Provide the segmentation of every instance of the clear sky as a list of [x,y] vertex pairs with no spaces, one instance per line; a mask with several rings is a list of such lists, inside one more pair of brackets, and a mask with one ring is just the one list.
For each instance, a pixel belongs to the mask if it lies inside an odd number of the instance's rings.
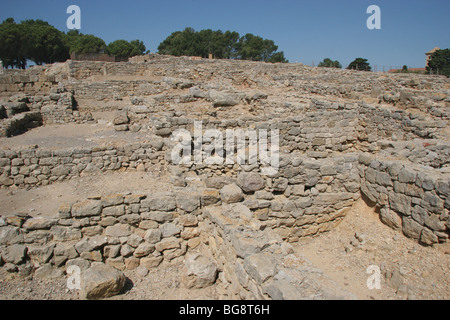
[[[378,65],[378,72],[384,67],[425,67],[425,53],[435,47],[450,48],[450,0],[267,0],[120,0],[0,0],[0,21],[12,16],[17,22],[27,19],[43,19],[62,31],[68,31],[66,24],[68,16],[66,10],[69,5],[78,5],[81,9],[81,33],[97,35],[108,43],[118,39],[132,40],[137,39],[142,40],[151,52],[156,52],[159,43],[173,32],[189,27],[199,30],[205,29],[238,31],[241,36],[249,32],[274,41],[291,62],[300,62],[311,65],[314,60],[315,66],[326,57],[340,61],[345,68],[354,58],[360,57],[367,58],[372,66]],[[381,10],[381,30],[369,30],[366,26],[366,22],[370,15],[365,12],[370,5],[378,5]]]

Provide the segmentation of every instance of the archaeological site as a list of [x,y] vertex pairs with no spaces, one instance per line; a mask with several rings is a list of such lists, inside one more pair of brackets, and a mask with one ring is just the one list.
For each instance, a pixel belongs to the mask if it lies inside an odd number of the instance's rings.
[[[299,63],[275,64],[261,62],[203,59],[152,54],[125,62],[68,61],[20,70],[4,70],[0,77],[0,299],[116,299],[120,300],[225,299],[235,300],[370,299],[450,300],[450,125],[450,80],[444,76],[382,73],[311,67]],[[237,141],[237,132],[244,133],[240,145]],[[184,162],[175,161],[182,154]]]

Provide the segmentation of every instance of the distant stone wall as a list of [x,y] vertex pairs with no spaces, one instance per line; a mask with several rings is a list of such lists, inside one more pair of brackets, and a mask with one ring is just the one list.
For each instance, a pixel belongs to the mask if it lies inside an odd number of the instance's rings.
[[153,164],[159,163],[164,154],[158,154],[154,152],[162,147],[162,142],[154,142],[152,143],[138,143],[115,147],[111,146],[70,148],[65,150],[38,149],[12,150],[0,150],[0,184],[4,186],[32,187],[42,185],[46,185],[55,181],[60,181],[84,174],[97,174],[109,171],[113,171],[124,169],[144,170]]

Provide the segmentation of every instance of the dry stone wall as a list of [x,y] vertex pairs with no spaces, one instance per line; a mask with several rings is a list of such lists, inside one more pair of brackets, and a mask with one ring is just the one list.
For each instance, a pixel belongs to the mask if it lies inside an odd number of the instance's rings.
[[199,245],[198,210],[200,206],[200,198],[195,195],[182,197],[174,194],[135,195],[131,194],[119,194],[102,197],[92,197],[86,200],[61,206],[57,218],[17,216],[2,219],[0,238],[2,260],[7,269],[16,269],[22,273],[34,271],[36,275],[48,276],[49,271],[56,272],[57,268],[76,265],[85,271],[93,262],[103,262],[119,269],[134,269],[140,265],[150,269],[158,266],[163,260],[170,261],[185,254],[188,248],[194,248]]
[[378,157],[372,157],[363,153],[360,157],[361,168],[361,191],[371,202],[376,203],[380,210],[380,217],[383,222],[393,228],[400,230],[407,236],[417,240],[426,245],[431,245],[435,243],[448,241],[450,221],[449,217],[450,201],[450,174],[446,172],[438,173],[434,170],[412,165],[408,162],[396,161],[391,161]]

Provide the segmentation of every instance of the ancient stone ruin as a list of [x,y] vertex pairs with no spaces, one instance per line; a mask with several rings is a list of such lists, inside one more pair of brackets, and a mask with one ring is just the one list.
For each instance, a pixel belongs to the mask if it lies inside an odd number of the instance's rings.
[[[81,177],[133,172],[152,173],[168,183],[158,192],[133,194],[123,185],[123,192],[116,194],[97,193],[76,201],[63,203],[57,212],[42,216],[0,211],[1,268],[9,273],[47,277],[64,277],[68,267],[75,265],[84,273],[98,275],[103,264],[122,270],[163,268],[163,262],[180,261],[184,263],[182,282],[187,288],[203,288],[219,282],[223,285],[222,297],[233,299],[251,299],[354,298],[351,294],[334,286],[316,287],[312,276],[301,268],[286,263],[292,256],[292,245],[302,239],[333,230],[359,198],[377,208],[381,221],[424,246],[439,246],[449,241],[450,179],[449,155],[450,82],[446,77],[419,75],[373,73],[310,67],[299,64],[271,64],[243,61],[213,60],[151,55],[147,62],[68,62],[17,71],[6,70],[0,77],[0,148],[0,187],[9,190],[22,190],[43,187]],[[279,130],[279,166],[273,174],[263,174],[264,165],[260,162],[237,164],[174,163],[172,153],[176,145],[173,134],[182,128],[193,136],[195,121],[201,121],[203,130],[247,130]],[[35,143],[22,145],[7,143],[20,134],[57,124],[63,127],[70,124],[103,124],[109,130],[102,136],[96,135],[80,144],[75,139],[64,144]],[[98,292],[85,289],[84,298],[111,296],[121,290]],[[119,275],[112,287],[123,286],[124,281]]]

